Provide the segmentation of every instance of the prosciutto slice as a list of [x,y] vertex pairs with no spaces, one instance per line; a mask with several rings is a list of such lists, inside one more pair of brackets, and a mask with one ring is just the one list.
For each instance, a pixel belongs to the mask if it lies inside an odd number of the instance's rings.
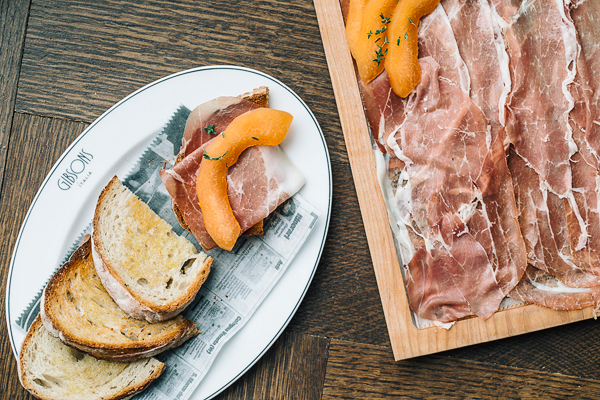
[[529,1],[509,0],[493,0],[494,6],[500,22],[504,27],[502,31],[510,60],[509,67],[512,85],[508,98],[506,110],[507,137],[517,153],[540,177],[545,190],[552,192],[569,203],[579,225],[576,249],[584,247],[587,236],[586,223],[581,217],[573,195],[572,184],[571,157],[577,150],[569,120],[569,114],[575,104],[567,86],[573,83],[576,75],[577,39],[575,30],[566,15],[563,3],[555,0],[533,0]]
[[443,0],[433,13],[421,20],[419,31],[419,61],[422,71],[421,82],[406,100],[393,95],[385,72],[367,85],[358,80],[366,114],[374,141],[385,156],[390,188],[382,188],[393,204],[387,204],[390,217],[401,229],[393,226],[405,262],[404,273],[410,307],[419,317],[445,323],[473,314],[486,318],[496,310],[505,295],[554,309],[575,309],[597,304],[600,285],[600,79],[600,1],[594,0]]
[[[598,174],[596,168],[582,160],[581,143],[571,121],[576,104],[572,88],[582,86],[575,78],[576,52],[577,45],[575,28],[566,17],[564,6],[554,1],[530,1],[517,8],[515,2],[496,3],[496,11],[511,23],[506,25],[504,33],[509,46],[510,68],[513,85],[507,106],[508,130],[514,149],[509,156],[509,165],[515,184],[515,192],[520,212],[520,225],[527,246],[529,263],[560,279],[563,283],[576,287],[590,287],[600,282],[596,277],[582,270],[587,265],[582,262],[594,249],[596,239],[588,241],[588,234],[597,230],[598,217],[589,206],[591,202],[596,201],[595,188]],[[562,190],[555,179],[563,173]],[[532,151],[532,146],[539,148],[539,152]],[[546,26],[549,20],[553,22],[553,26]],[[561,79],[551,85],[553,79]]]
[[[505,295],[516,285],[524,270],[525,262],[524,246],[516,223],[516,208],[512,191],[512,183],[506,166],[501,133],[492,141],[488,119],[468,95],[470,83],[468,71],[460,56],[450,25],[442,8],[438,7],[432,14],[422,21],[420,36],[422,80],[407,102],[403,122],[387,140],[389,146],[403,163],[410,187],[410,205],[399,204],[400,209],[410,209],[409,223],[416,251],[407,266],[407,289],[412,309],[421,317],[446,322],[474,313],[484,319],[496,311]],[[507,237],[517,239],[515,248],[506,245]],[[510,227],[504,233],[502,226]]]
[[214,138],[216,134],[222,133],[226,128],[236,117],[260,106],[243,98],[222,96],[197,106],[190,114],[187,119],[182,142],[182,148],[181,152],[184,158]]
[[573,0],[573,6],[570,13],[572,19],[578,35],[580,46],[580,55],[583,59],[578,61],[578,70],[582,73],[587,94],[587,103],[585,108],[590,111],[583,130],[586,134],[586,143],[592,153],[598,158],[600,158],[600,81],[597,76],[600,76],[600,2],[593,0]]
[[586,288],[581,289],[568,287],[555,277],[547,273],[532,266],[529,266],[523,279],[510,294],[511,298],[533,304],[557,310],[572,310],[581,309],[592,306],[597,307],[600,297],[600,287]]
[[[572,158],[573,182],[573,190],[579,213],[586,222],[588,237],[584,247],[573,252],[574,262],[590,272],[600,275],[600,180],[598,156],[600,135],[600,84],[593,73],[600,73],[600,28],[598,24],[600,20],[600,5],[596,2],[584,1],[571,11],[571,16],[578,31],[579,41],[575,83],[570,87],[574,100],[574,107],[570,114],[570,121],[578,151]],[[581,234],[578,227],[575,214],[567,203],[567,215],[569,223],[569,230],[571,238]],[[572,239],[573,248],[577,245]]]
[[[279,146],[254,146],[249,148],[240,155],[237,163],[228,169],[227,178],[229,199],[234,215],[238,221],[243,232],[265,218],[278,206],[297,192],[306,183],[303,175],[290,161]],[[186,151],[196,145],[201,144],[169,170],[163,168],[160,172],[161,178],[175,205],[179,208],[188,227],[205,251],[217,247],[206,231],[196,192],[196,182],[200,165],[203,160],[203,150],[214,137],[195,138],[203,133],[205,126],[215,124],[215,131],[223,131],[234,115],[240,115],[255,107],[244,104],[248,102],[235,98],[218,98],[207,105],[202,105],[195,110],[213,109],[212,113],[192,112],[185,127],[188,134],[188,127],[197,127],[192,130],[193,134],[187,138]],[[225,108],[216,110],[216,103]],[[243,108],[237,108],[241,103]]]
[[571,249],[565,229],[566,224],[565,220],[550,219],[550,215],[561,216],[565,217],[563,201],[549,191],[541,189],[540,178],[533,169],[529,168],[523,159],[511,149],[508,159],[513,178],[518,207],[521,211],[520,220],[521,231],[527,245],[529,262],[538,269],[554,276],[566,285],[573,287],[590,287],[600,284],[600,277],[585,271],[574,263],[571,256]]
[[515,201],[512,180],[506,161],[506,157],[503,146],[505,138],[505,127],[504,107],[510,88],[510,78],[508,70],[508,58],[499,27],[493,17],[491,8],[487,0],[466,1],[462,0],[447,0],[441,3],[448,16],[461,57],[467,67],[470,80],[470,97],[487,118],[489,126],[488,140],[492,143],[482,173],[477,182],[482,194],[482,199],[491,222],[490,230],[493,241],[494,251],[491,258],[496,260],[496,278],[506,295],[520,280],[526,268],[526,247],[519,228],[517,217],[518,213]]

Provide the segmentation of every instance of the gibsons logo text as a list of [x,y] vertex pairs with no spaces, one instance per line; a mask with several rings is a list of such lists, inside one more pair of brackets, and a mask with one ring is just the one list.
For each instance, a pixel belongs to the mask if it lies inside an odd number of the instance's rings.
[[88,179],[91,174],[91,171],[85,172],[87,166],[91,161],[94,158],[93,155],[87,152],[82,149],[70,163],[66,170],[62,173],[57,182],[58,186],[61,190],[68,190],[76,183],[80,186]]

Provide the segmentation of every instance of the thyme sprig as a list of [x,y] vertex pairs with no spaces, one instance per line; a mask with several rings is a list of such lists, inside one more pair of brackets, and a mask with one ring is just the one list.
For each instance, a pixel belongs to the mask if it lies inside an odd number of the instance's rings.
[[[377,44],[381,40],[381,36],[374,40],[377,45],[377,49],[375,52],[375,58],[372,60],[377,63],[377,67],[384,60],[387,53],[387,47],[384,51],[383,47],[389,44],[387,37],[387,35],[383,35],[383,43]],[[391,22],[391,15],[385,17],[383,13],[380,13],[381,22],[384,26],[382,28],[375,31],[374,35],[378,36],[383,34],[387,31],[388,27],[387,25]],[[373,35],[372,31],[368,31],[367,37],[369,38]]]
[[213,135],[217,135],[217,131],[216,133],[214,129],[215,125],[216,124],[211,124],[213,125],[206,125],[208,126],[203,129],[206,131],[208,132],[206,133]]
[[205,149],[203,149],[203,158],[209,160],[214,161],[218,161],[222,159],[227,153],[227,151],[224,153],[219,157],[210,157],[207,153]]

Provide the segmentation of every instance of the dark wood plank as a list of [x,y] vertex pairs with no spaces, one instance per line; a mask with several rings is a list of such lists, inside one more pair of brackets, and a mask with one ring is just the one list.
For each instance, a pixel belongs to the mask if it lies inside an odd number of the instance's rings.
[[0,191],[3,181],[6,157],[9,141],[9,135],[13,117],[14,104],[16,97],[21,59],[30,0],[0,0],[0,100],[0,144]]
[[378,399],[411,398],[419,399],[426,398],[537,398],[546,399],[583,398],[593,399],[600,397],[600,382],[582,378],[516,368],[512,368],[486,363],[458,360],[437,356],[432,356],[394,363],[391,348],[352,343],[333,339],[330,345],[323,395],[323,399],[354,399],[361,398]]
[[12,126],[10,146],[7,157],[4,189],[0,194],[0,244],[0,283],[0,307],[2,314],[0,321],[0,361],[0,373],[1,381],[0,392],[8,399],[33,399],[20,385],[17,374],[17,364],[13,355],[9,341],[5,311],[5,297],[7,280],[12,252],[21,224],[40,185],[54,163],[71,142],[85,129],[85,124],[58,119],[45,118],[24,114],[15,114]]
[[333,205],[328,236],[322,257],[313,281],[305,298],[290,325],[290,329],[307,333],[364,343],[383,345],[389,345],[389,339],[371,260],[349,164],[334,164],[333,169]]
[[242,0],[234,2],[185,0],[165,2],[156,0],[137,2],[114,0],[100,2],[72,0],[40,0],[32,3],[17,101],[17,110],[44,115],[57,116],[90,122],[120,99],[137,89],[163,76],[193,67],[218,64],[233,64],[258,69],[279,79],[300,95],[313,110],[326,135],[332,159],[347,162],[347,158],[312,0],[292,0],[287,2]]
[[567,325],[489,343],[451,351],[443,354],[450,357],[483,362],[495,363],[501,365],[530,369],[594,379],[600,381],[600,371],[598,367],[600,363],[600,346],[597,339],[600,334],[600,322],[595,320],[588,320]]
[[233,400],[288,399],[320,399],[323,388],[329,339],[286,331],[260,360],[240,379],[215,399],[224,400],[229,399]]

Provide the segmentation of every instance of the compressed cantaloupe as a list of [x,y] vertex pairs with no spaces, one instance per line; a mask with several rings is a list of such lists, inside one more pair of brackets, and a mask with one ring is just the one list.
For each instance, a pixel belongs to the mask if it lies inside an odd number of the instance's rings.
[[421,75],[421,71],[418,59],[418,25],[421,18],[434,10],[438,4],[440,0],[401,0],[393,13],[389,27],[389,39],[390,43],[385,61],[385,68],[389,77],[390,84],[395,94],[401,97],[407,97],[417,85],[420,81]]
[[240,154],[249,147],[257,145],[265,145],[276,146],[283,141],[291,124],[293,117],[287,112],[264,108],[260,108],[248,112],[234,119],[222,134],[213,139],[204,150],[204,158],[201,164],[196,184],[198,199],[207,232],[218,246],[226,250],[232,250],[241,232],[241,228],[232,211],[227,192],[227,169],[236,163]]
[[392,14],[398,3],[398,0],[351,0],[349,4],[348,16],[346,24],[346,34],[350,50],[356,62],[359,75],[363,82],[368,83],[383,72],[385,60],[390,39],[388,27]]

